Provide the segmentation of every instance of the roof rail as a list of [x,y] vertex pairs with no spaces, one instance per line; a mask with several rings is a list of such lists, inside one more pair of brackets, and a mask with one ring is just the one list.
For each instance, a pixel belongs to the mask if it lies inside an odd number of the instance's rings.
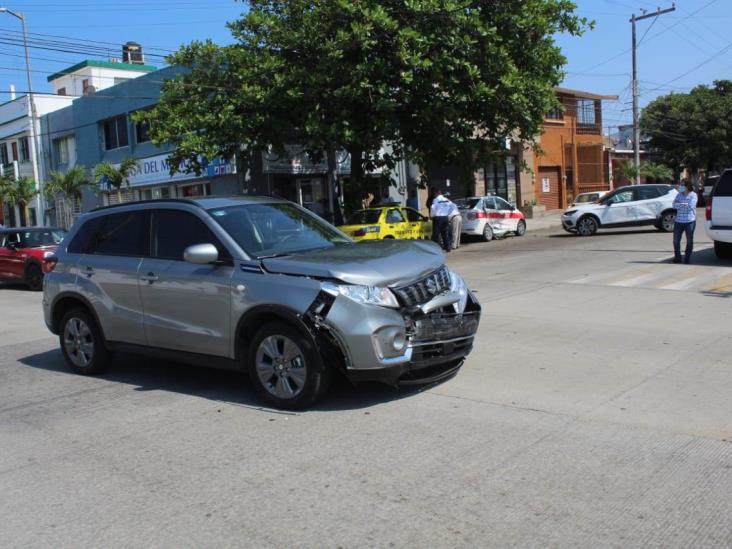
[[154,199],[135,201],[98,207],[89,211],[94,212],[104,210],[113,209],[121,207],[140,204],[161,203],[180,203],[192,205],[202,208],[202,206],[197,202],[193,200],[182,198],[168,198],[162,199]]

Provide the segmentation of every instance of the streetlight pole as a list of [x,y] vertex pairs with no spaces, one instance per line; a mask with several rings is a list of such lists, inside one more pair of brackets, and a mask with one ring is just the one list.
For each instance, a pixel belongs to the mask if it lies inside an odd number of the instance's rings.
[[[6,13],[19,19],[22,25],[25,59],[26,63],[27,85],[27,94],[30,106],[30,120],[31,154],[34,179],[36,183],[38,191],[38,202],[37,223],[43,227],[45,221],[44,201],[43,192],[43,185],[40,175],[40,153],[36,125],[37,115],[32,86],[32,75],[28,43],[28,35],[25,17],[23,13],[13,11],[5,7],[0,7],[0,13]],[[31,220],[26,220],[27,223]]]
[[636,32],[636,22],[645,19],[658,16],[675,11],[675,3],[672,7],[662,10],[658,7],[657,11],[645,14],[637,17],[634,13],[630,20],[632,27],[632,85],[633,107],[633,130],[634,152],[634,164],[636,171],[635,184],[640,184],[640,148],[639,109],[639,89],[637,77],[637,55]]

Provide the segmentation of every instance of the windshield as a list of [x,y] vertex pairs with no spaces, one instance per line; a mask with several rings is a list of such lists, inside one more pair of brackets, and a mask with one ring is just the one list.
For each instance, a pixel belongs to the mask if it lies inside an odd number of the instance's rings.
[[577,203],[588,203],[597,201],[599,197],[599,193],[589,193],[587,194],[581,194],[577,196],[574,202]]
[[460,210],[471,209],[475,208],[478,203],[480,202],[481,198],[472,198],[468,199],[460,199],[455,201],[455,203]]
[[362,210],[355,213],[349,218],[346,224],[349,225],[353,225],[374,224],[378,223],[381,214],[381,210],[373,209],[368,210]]
[[317,216],[294,204],[287,203],[247,204],[216,209],[209,211],[213,217],[241,247],[249,256],[256,259],[279,256],[332,247],[336,245],[350,243],[350,239]]
[[20,241],[22,246],[28,248],[59,245],[67,232],[63,230],[51,229],[46,230],[30,231],[20,232]]

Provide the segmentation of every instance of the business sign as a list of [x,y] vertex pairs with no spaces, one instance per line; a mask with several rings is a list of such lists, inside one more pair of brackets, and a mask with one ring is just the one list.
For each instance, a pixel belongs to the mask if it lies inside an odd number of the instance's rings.
[[[138,160],[137,165],[131,172],[128,179],[131,187],[137,187],[165,183],[172,183],[177,181],[208,177],[210,178],[237,173],[235,163],[222,158],[218,158],[208,162],[201,157],[202,171],[199,177],[195,172],[185,173],[189,163],[183,161],[172,176],[170,172],[169,154],[164,154]],[[119,167],[118,163],[115,167]]]
[[545,193],[549,193],[550,191],[550,178],[545,177],[543,178],[542,179],[542,192]]
[[[326,173],[328,169],[327,162],[327,157],[324,152],[319,162],[314,162],[312,158],[298,145],[286,145],[284,153],[280,155],[276,153],[271,149],[263,153],[262,157],[263,163],[263,172],[274,174],[321,174]],[[344,151],[340,151],[336,153],[336,172],[339,174],[350,174],[351,168],[351,162],[350,155]]]

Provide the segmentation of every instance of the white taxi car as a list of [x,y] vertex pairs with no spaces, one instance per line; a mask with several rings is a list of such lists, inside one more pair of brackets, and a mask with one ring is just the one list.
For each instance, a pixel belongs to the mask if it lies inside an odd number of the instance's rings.
[[663,231],[673,231],[676,213],[673,207],[673,201],[678,191],[672,185],[658,184],[644,184],[618,188],[602,197],[598,202],[576,205],[565,211],[561,218],[563,227],[566,231],[583,236],[590,236],[595,234],[599,228],[613,228],[652,225]]
[[512,233],[518,236],[523,236],[526,232],[526,222],[523,213],[503,199],[495,196],[486,196],[484,197],[473,197],[461,199],[455,201],[463,219],[461,234],[472,236],[480,236],[486,241]]

